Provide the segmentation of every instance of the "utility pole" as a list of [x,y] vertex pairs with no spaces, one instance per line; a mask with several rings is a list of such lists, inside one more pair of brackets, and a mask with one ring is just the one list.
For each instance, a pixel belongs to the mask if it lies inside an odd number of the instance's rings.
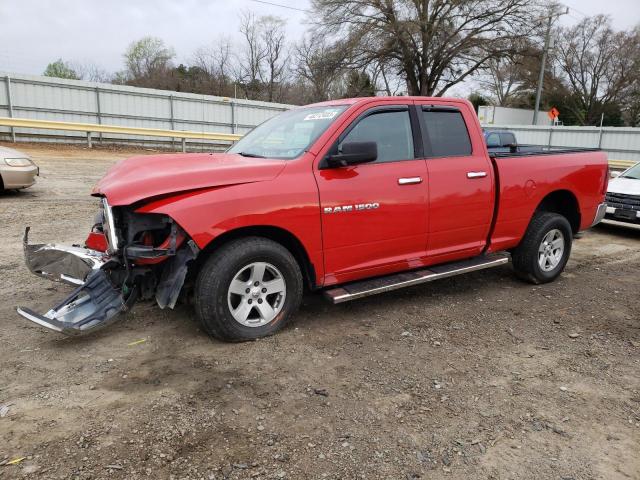
[[541,96],[542,92],[547,55],[551,41],[551,33],[552,23],[555,18],[568,13],[568,6],[564,13],[555,13],[555,5],[552,6],[552,13],[547,18],[547,26],[540,70],[537,89],[533,121],[533,125],[537,125],[537,121],[540,107]]

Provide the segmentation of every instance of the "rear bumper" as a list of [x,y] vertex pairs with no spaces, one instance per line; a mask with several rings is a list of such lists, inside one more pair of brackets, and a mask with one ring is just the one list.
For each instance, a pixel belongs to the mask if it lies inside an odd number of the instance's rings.
[[594,219],[591,225],[592,226],[594,226],[599,223],[603,220],[607,212],[607,207],[606,203],[602,203],[598,205]]

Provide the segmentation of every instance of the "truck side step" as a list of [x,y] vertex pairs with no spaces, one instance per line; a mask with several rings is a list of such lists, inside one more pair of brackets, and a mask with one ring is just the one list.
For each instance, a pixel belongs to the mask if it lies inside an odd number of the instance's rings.
[[432,281],[501,265],[508,263],[510,256],[506,253],[483,255],[469,259],[430,267],[408,272],[403,272],[386,276],[354,282],[325,290],[323,295],[334,304],[342,303],[372,295]]

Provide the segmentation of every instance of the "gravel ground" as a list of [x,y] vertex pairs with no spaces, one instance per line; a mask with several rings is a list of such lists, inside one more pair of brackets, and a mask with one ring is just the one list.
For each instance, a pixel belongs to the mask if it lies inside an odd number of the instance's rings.
[[406,479],[457,478],[512,479],[640,479],[640,229],[607,224],[580,235],[565,273],[556,283],[536,287],[517,281],[509,265],[337,306],[328,305],[319,295],[308,295],[294,323],[274,337],[246,344],[224,344],[208,338],[194,320],[188,305],[167,312],[142,302],[112,327],[82,338],[65,338],[25,322],[14,313],[18,304],[43,312],[64,296],[69,288],[30,275],[23,264],[20,245],[24,225],[31,225],[33,241],[79,242],[85,238],[98,203],[87,193],[111,163],[134,152],[118,150],[87,150],[82,147],[19,145],[34,157],[43,170],[37,185],[23,192],[0,194],[0,466],[0,478],[113,479],[162,478],[185,479]]

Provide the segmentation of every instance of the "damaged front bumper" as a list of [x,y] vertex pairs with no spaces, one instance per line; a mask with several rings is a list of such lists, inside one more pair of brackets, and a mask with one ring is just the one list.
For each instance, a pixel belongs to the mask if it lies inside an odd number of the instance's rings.
[[20,307],[16,311],[24,318],[49,329],[69,335],[81,334],[112,323],[116,319],[116,315],[129,307],[135,300],[136,292],[132,290],[125,293],[113,285],[105,267],[114,262],[108,254],[87,248],[50,244],[39,244],[29,245],[28,240],[29,227],[26,228],[23,243],[26,264],[31,272],[44,278],[69,284],[77,287],[70,295],[43,315],[39,314],[28,308]]
[[85,281],[91,272],[98,270],[110,261],[111,257],[106,253],[81,247],[52,244],[37,244],[29,245],[28,236],[31,228],[27,227],[23,239],[23,246],[26,265],[32,273],[47,279],[65,283],[76,286],[84,285]]
[[37,313],[28,308],[20,307],[16,310],[21,316],[33,322],[49,329],[69,335],[77,335],[111,324],[117,319],[117,315],[127,309],[135,300],[135,294],[130,294],[126,302],[121,291],[112,286],[105,271],[97,270],[90,273],[85,283],[76,289],[66,298],[43,315]]
[[49,329],[69,335],[83,334],[112,323],[118,319],[118,314],[128,310],[139,299],[155,299],[160,308],[174,308],[185,282],[188,269],[187,264],[198,256],[199,250],[192,240],[186,240],[186,236],[173,225],[168,240],[159,247],[140,245],[124,245],[118,255],[87,248],[52,244],[28,244],[29,227],[25,232],[23,243],[26,264],[32,273],[48,279],[73,285],[77,288],[60,303],[41,315],[28,308],[20,307],[16,310],[22,317]]

